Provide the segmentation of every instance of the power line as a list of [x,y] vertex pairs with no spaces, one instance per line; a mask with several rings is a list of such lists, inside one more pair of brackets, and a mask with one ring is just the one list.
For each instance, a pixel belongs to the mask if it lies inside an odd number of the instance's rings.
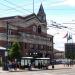
[[7,11],[12,10],[14,9],[9,8],[7,9],[0,9],[0,11]]
[[12,5],[22,9],[31,13],[32,13],[32,12],[19,6],[14,3],[11,2],[7,0],[3,0],[5,1]]
[[32,6],[32,2],[31,2],[27,4],[22,4],[20,5],[21,4],[17,5],[21,7],[28,6]]
[[47,24],[49,25],[46,27],[50,28],[48,27],[53,28],[55,28],[63,30],[64,28],[65,32],[67,30],[75,31],[71,29],[73,29],[73,28],[60,24],[52,20],[51,19],[51,24]]
[[19,11],[21,13],[25,13],[14,8],[9,6],[2,3],[0,3],[2,5],[11,9],[16,10],[14,11]]

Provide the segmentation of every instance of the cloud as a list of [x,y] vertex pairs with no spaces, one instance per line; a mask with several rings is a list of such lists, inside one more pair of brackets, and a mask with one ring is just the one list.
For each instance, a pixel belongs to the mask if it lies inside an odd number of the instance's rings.
[[65,0],[57,3],[55,3],[50,6],[60,6],[64,5],[73,6],[74,8],[75,4],[75,0]]
[[75,0],[66,0],[64,1],[66,5],[73,6],[75,6]]
[[65,3],[64,2],[61,2],[57,3],[51,4],[51,6],[58,6],[65,5]]

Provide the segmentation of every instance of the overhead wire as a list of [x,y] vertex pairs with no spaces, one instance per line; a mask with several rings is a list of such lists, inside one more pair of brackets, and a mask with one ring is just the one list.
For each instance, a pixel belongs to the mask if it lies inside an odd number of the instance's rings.
[[[7,14],[9,10],[10,13],[10,9],[12,11],[17,11],[17,14],[19,12],[20,13],[24,13],[24,14],[26,13],[20,10],[15,8],[16,7],[9,6],[5,4],[0,2],[0,6],[1,5],[8,8],[9,9],[1,9],[0,11],[2,11],[4,11],[5,14],[6,13]],[[2,13],[0,12],[0,16],[1,14],[2,16],[3,12]],[[18,8],[19,8],[19,7],[18,6]],[[29,12],[29,11],[28,10],[28,12]]]
[[9,8],[7,9],[0,9],[0,11],[6,11],[13,10],[15,9]]
[[21,13],[25,13],[19,10],[9,6],[2,3],[0,3],[2,5],[11,9],[16,10],[14,11],[19,11]]
[[3,0],[14,6],[22,9],[31,13],[32,13],[32,12],[26,9],[21,7],[10,1],[7,0]]
[[[58,29],[65,31],[71,32],[73,34],[74,31],[75,33],[74,29],[73,31],[72,28],[67,26],[65,26],[61,24],[56,23],[55,21],[51,20],[52,22],[52,24],[48,24],[48,28],[52,28],[50,27]],[[54,24],[53,25],[53,23],[54,23]],[[75,35],[75,34],[74,33],[74,35]]]

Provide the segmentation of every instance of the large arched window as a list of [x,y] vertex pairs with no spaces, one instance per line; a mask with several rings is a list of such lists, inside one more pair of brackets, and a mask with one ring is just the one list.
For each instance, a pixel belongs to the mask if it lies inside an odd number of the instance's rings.
[[41,33],[41,26],[38,26],[38,33]]

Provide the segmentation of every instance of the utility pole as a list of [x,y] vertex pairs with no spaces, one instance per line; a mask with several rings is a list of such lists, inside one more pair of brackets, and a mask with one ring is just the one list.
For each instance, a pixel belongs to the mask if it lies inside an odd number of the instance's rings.
[[4,61],[3,70],[8,70],[8,65],[7,67],[8,58],[7,60],[8,56],[8,28],[9,30],[8,26],[9,24],[7,20],[6,25],[6,38],[7,40],[6,49],[4,53],[5,53],[4,56]]
[[7,49],[8,47],[8,37],[9,25],[8,27],[9,24],[7,20]]

